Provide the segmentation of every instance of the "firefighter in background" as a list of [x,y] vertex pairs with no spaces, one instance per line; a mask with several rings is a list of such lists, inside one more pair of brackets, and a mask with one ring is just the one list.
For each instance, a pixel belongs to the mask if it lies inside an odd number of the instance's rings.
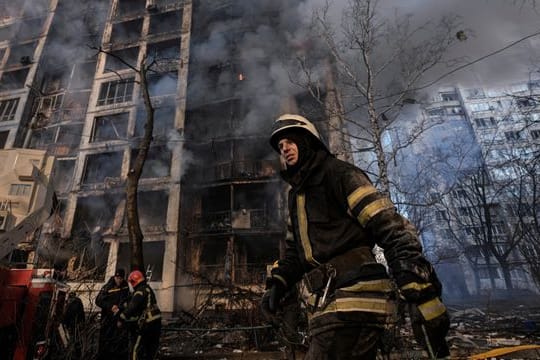
[[126,329],[117,327],[117,314],[119,309],[127,300],[129,296],[129,289],[128,284],[125,279],[125,271],[122,269],[117,269],[115,273],[103,287],[96,298],[95,304],[101,308],[101,323],[98,348],[98,360],[121,359],[128,359],[128,334]]
[[153,291],[147,283],[143,274],[139,270],[132,271],[128,278],[128,282],[134,291],[126,307],[120,309],[118,327],[125,327],[124,324],[129,328],[130,336],[130,360],[151,360],[157,357],[161,332],[161,313],[156,301],[155,295]]
[[82,351],[84,331],[85,319],[84,307],[82,301],[73,290],[68,295],[67,303],[63,313],[62,323],[68,332],[70,340],[69,343],[69,348],[67,352],[71,355],[71,358],[80,358],[82,355],[81,351]]
[[304,359],[375,359],[383,331],[393,318],[395,308],[394,285],[384,266],[376,262],[372,250],[376,244],[383,248],[392,278],[399,287],[400,293],[413,308],[411,314],[414,333],[433,359],[448,357],[449,352],[445,339],[449,326],[448,314],[440,298],[442,289],[433,268],[424,256],[413,225],[397,213],[390,199],[376,190],[364,172],[353,165],[337,159],[328,151],[314,125],[302,116],[287,114],[276,119],[270,141],[271,145],[281,156],[285,166],[281,176],[292,186],[289,192],[289,220],[285,254],[273,268],[266,284],[267,290],[263,297],[261,305],[266,312],[275,313],[284,295],[302,278],[310,293],[308,320],[310,335],[310,346]]

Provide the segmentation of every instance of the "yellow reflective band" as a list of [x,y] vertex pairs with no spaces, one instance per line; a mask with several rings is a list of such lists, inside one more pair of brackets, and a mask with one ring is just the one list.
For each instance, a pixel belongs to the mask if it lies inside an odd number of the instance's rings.
[[141,336],[142,335],[138,335],[134,346],[133,345],[132,354],[132,360],[137,360],[138,356],[138,349],[140,344]]
[[124,288],[114,288],[116,289],[112,289],[108,290],[108,293],[112,293],[124,290]]
[[140,295],[144,295],[145,294],[141,291],[137,291],[132,295],[134,296],[138,294]]
[[320,265],[320,263],[313,257],[311,244],[309,238],[308,231],[308,227],[307,216],[305,206],[305,194],[297,194],[297,214],[299,226],[299,233],[302,247],[307,261],[313,265]]
[[156,315],[149,314],[151,315],[147,316],[146,320],[144,321],[147,323],[161,318],[161,314],[160,313]]
[[404,291],[405,290],[412,290],[421,291],[433,285],[430,283],[423,283],[411,282],[401,287],[400,290]]
[[287,281],[281,276],[276,274],[273,274],[272,277],[279,280],[281,282],[287,287],[288,287]]
[[394,310],[394,303],[385,299],[367,298],[353,297],[347,298],[339,298],[333,301],[326,306],[323,311],[317,312],[311,317],[314,318],[325,314],[339,312],[367,312],[387,315],[388,314],[392,314]]
[[359,202],[367,196],[373,194],[377,192],[377,190],[374,186],[370,185],[365,185],[367,186],[362,186],[358,188],[352,193],[347,197],[348,204],[350,209],[352,210],[353,209],[357,206]]
[[362,281],[350,286],[338,289],[342,291],[355,292],[383,292],[387,293],[393,291],[392,282],[388,279],[379,279],[381,280]]
[[441,302],[439,298],[434,299],[429,301],[418,306],[418,310],[420,311],[423,316],[425,320],[429,321],[443,314],[446,310],[445,305]]
[[363,209],[358,216],[358,220],[364,228],[370,220],[376,215],[382,211],[393,208],[394,206],[390,199],[386,198],[382,198],[372,202]]

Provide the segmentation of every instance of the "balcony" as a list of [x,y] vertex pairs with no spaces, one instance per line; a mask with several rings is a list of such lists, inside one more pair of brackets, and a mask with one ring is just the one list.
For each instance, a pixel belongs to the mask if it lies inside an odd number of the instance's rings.
[[272,221],[269,221],[274,214],[269,214],[266,209],[242,209],[237,211],[221,211],[195,215],[194,221],[193,221],[195,232],[202,233],[223,233],[246,230],[258,231],[265,230],[272,227]]
[[198,169],[196,175],[197,180],[203,182],[208,182],[230,180],[237,180],[254,179],[267,178],[275,176],[279,168],[279,164],[277,160],[260,160],[258,161],[246,161],[224,162],[210,167]]

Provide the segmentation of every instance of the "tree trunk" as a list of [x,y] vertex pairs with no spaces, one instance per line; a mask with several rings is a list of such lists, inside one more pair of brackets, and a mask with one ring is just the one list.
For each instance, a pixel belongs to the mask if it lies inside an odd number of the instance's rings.
[[146,122],[144,128],[144,135],[138,150],[137,155],[130,168],[127,179],[126,192],[126,203],[127,223],[131,254],[130,259],[130,264],[131,270],[139,270],[144,272],[143,240],[144,238],[140,225],[138,209],[138,184],[143,168],[152,140],[154,117],[154,110],[151,103],[150,96],[147,85],[145,62],[143,60],[140,65],[139,71],[141,92],[142,92],[146,113]]

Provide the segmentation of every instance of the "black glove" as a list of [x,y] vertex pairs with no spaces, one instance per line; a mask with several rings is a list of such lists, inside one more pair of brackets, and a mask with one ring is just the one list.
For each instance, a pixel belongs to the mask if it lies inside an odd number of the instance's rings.
[[261,307],[264,313],[268,313],[274,315],[280,306],[280,302],[283,298],[286,292],[285,286],[279,281],[272,281],[269,289],[264,294],[261,301]]
[[416,341],[424,347],[428,352],[431,358],[443,358],[450,355],[448,346],[446,342],[445,338],[449,330],[450,322],[447,310],[438,297],[435,298],[421,304],[409,304],[409,310],[413,331]]

